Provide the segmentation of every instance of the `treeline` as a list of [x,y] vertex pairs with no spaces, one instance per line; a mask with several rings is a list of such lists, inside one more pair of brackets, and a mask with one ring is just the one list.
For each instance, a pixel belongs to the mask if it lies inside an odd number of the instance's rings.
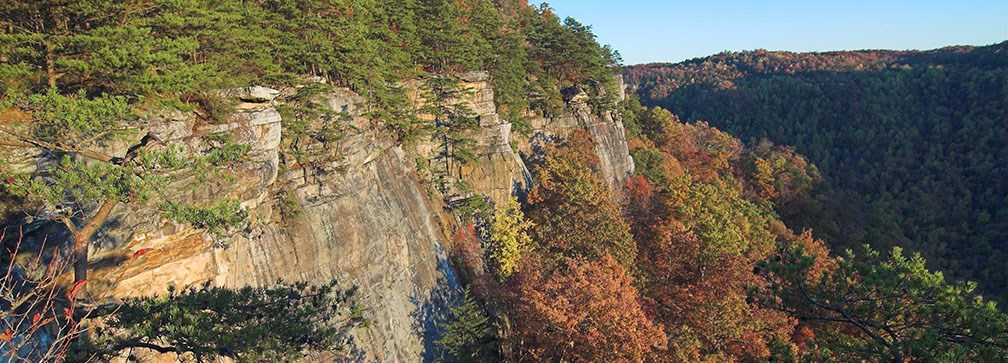
[[421,72],[452,73],[479,70],[489,70],[498,101],[509,116],[519,115],[530,106],[545,114],[562,107],[558,89],[578,82],[606,82],[619,62],[619,54],[598,44],[589,28],[572,19],[559,19],[547,6],[537,7],[515,0],[441,0],[261,1],[143,0],[127,2],[77,1],[10,1],[0,5],[0,79],[5,105],[50,87],[69,94],[84,89],[91,98],[103,94],[164,99],[196,95],[206,90],[255,84],[278,86],[301,83],[304,76],[320,77],[335,85],[351,87],[370,101],[375,115],[406,139],[423,127],[409,117],[407,100],[396,84]]
[[947,282],[941,274],[929,271],[920,255],[906,256],[901,249],[840,251],[835,256],[808,231],[796,235],[774,213],[774,203],[808,197],[821,181],[816,169],[790,148],[765,143],[752,147],[704,123],[685,123],[661,108],[644,109],[632,96],[622,105],[630,146],[637,168],[620,198],[615,198],[600,180],[592,138],[583,131],[543,144],[543,156],[530,163],[536,182],[523,205],[514,200],[471,228],[463,228],[456,237],[456,256],[463,280],[472,290],[453,312],[440,343],[447,361],[690,362],[819,362],[994,361],[1008,359],[1008,317],[976,294],[975,285]]
[[1008,302],[1008,266],[1005,261],[1008,256],[1008,169],[1003,162],[1008,138],[1008,88],[1004,82],[1008,74],[1007,42],[985,47],[955,47],[923,52],[862,51],[800,54],[762,51],[720,54],[677,64],[650,64],[630,68],[625,72],[645,103],[669,108],[688,121],[704,120],[745,140],[769,139],[776,143],[793,145],[819,167],[831,189],[811,199],[780,208],[783,219],[796,228],[810,227],[833,246],[853,247],[866,243],[882,248],[899,245],[924,253],[933,267],[947,272],[955,279],[978,281],[987,297]]
[[[323,165],[339,158],[331,144],[348,129],[338,112],[316,102],[318,95],[346,86],[365,98],[366,116],[404,144],[427,132],[450,139],[475,123],[453,107],[440,107],[433,120],[421,118],[403,88],[406,82],[423,75],[432,94],[447,98],[458,86],[437,82],[458,80],[450,75],[485,69],[504,118],[519,124],[528,111],[549,116],[563,109],[560,89],[577,84],[608,85],[620,59],[612,49],[598,44],[589,28],[572,19],[560,19],[547,7],[514,0],[283,0],[243,1],[239,0],[35,1],[14,0],[0,3],[0,185],[0,215],[11,231],[35,222],[66,231],[67,240],[45,246],[60,266],[46,269],[48,280],[26,281],[16,271],[25,259],[14,260],[23,236],[0,232],[4,250],[0,257],[10,272],[0,279],[6,326],[0,337],[0,355],[12,361],[49,361],[109,359],[132,347],[195,355],[197,360],[226,356],[239,360],[293,360],[310,350],[351,349],[349,329],[364,322],[364,309],[333,283],[317,287],[284,284],[273,289],[190,289],[157,298],[130,299],[107,310],[89,308],[108,301],[100,294],[88,293],[89,249],[110,216],[156,208],[163,216],[217,236],[245,228],[248,214],[236,199],[194,200],[170,190],[233,182],[232,170],[246,159],[250,146],[236,143],[229,131],[202,135],[184,143],[167,143],[154,133],[141,134],[166,111],[184,111],[199,124],[224,122],[235,106],[221,89],[258,85],[274,87],[301,86],[276,107],[284,115],[282,157],[285,167]],[[294,218],[303,211],[284,190],[278,191],[280,218]],[[73,287],[55,283],[72,262],[74,273]],[[125,154],[107,155],[110,142],[132,143]],[[109,329],[84,328],[97,319]],[[451,157],[467,158],[456,150]]]

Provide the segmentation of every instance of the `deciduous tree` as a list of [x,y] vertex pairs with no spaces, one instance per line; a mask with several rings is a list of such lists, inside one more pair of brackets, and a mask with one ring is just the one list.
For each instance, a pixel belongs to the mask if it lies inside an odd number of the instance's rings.
[[512,314],[516,332],[514,346],[517,350],[515,358],[539,361],[593,362],[599,361],[618,362],[640,362],[664,346],[666,339],[662,329],[653,324],[640,303],[638,293],[625,269],[607,255],[593,261],[583,258],[565,259],[560,267],[548,272],[530,266],[516,275],[516,294],[518,300]]

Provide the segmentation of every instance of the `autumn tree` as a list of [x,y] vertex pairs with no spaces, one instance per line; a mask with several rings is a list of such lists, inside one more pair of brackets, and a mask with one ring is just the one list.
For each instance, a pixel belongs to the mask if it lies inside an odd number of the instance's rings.
[[[643,103],[675,110],[686,121],[705,120],[747,142],[765,138],[794,147],[818,167],[830,187],[811,199],[792,199],[777,206],[782,219],[795,228],[811,228],[837,250],[869,244],[884,252],[897,245],[919,252],[950,279],[976,281],[986,297],[1008,303],[1006,252],[1008,203],[1003,202],[1008,194],[1008,170],[997,165],[1008,138],[1003,115],[1008,113],[1003,79],[1008,72],[1008,41],[981,47],[954,47],[923,51],[867,51],[804,53],[764,51],[728,52],[676,64],[655,64],[633,67],[625,73],[628,83],[635,85]],[[774,159],[760,156],[763,179],[773,173],[776,183],[784,181]]]
[[666,340],[661,328],[653,324],[641,305],[638,294],[624,268],[614,259],[606,255],[594,261],[583,258],[566,258],[561,266],[551,271],[546,271],[530,266],[515,276],[517,301],[512,313],[515,333],[512,344],[515,349],[513,358],[517,360],[587,362],[605,361],[614,362],[640,362],[662,348]]
[[748,361],[767,358],[775,341],[788,340],[794,323],[786,315],[752,304],[749,300],[749,290],[763,283],[753,272],[756,263],[772,253],[775,237],[770,228],[773,218],[766,201],[748,200],[742,192],[744,184],[736,180],[733,165],[737,162],[740,146],[737,141],[704,125],[682,125],[673,114],[658,108],[644,110],[637,108],[631,115],[634,126],[639,128],[631,138],[632,154],[638,167],[626,186],[625,215],[638,246],[637,266],[641,271],[642,294],[655,311],[655,321],[661,324],[668,334],[668,348],[654,357],[659,361]]
[[543,159],[532,168],[536,178],[536,183],[529,195],[529,219],[536,225],[532,230],[533,239],[541,250],[539,254],[548,260],[566,257],[578,257],[597,258],[608,254],[626,268],[632,270],[636,252],[636,248],[628,227],[622,217],[619,207],[612,198],[608,188],[597,176],[598,160],[591,137],[586,131],[578,130],[561,142],[546,144]]
[[[3,304],[0,314],[0,358],[7,362],[44,362],[65,360],[69,349],[80,332],[79,326],[83,311],[72,302],[80,291],[81,283],[75,284],[68,289],[60,283],[60,277],[68,266],[67,260],[60,258],[61,248],[56,243],[33,246],[24,242],[23,231],[5,227],[0,232],[0,241],[7,242],[2,258],[11,260],[3,264],[3,275],[0,279],[0,300]],[[15,262],[16,256],[20,256],[20,262]],[[67,305],[66,300],[72,301]]]
[[[755,263],[766,255],[759,246],[773,243],[773,239],[760,223],[767,223],[758,217],[719,212],[718,207],[730,211],[739,210],[742,205],[723,204],[722,198],[730,200],[731,195],[721,191],[706,197],[699,193],[686,198],[692,201],[671,199],[667,196],[659,197],[645,214],[653,213],[657,216],[635,222],[639,247],[638,264],[642,271],[644,286],[642,293],[654,305],[657,322],[662,323],[669,335],[669,348],[660,356],[669,361],[710,359],[716,361],[746,360],[766,357],[769,353],[767,343],[776,336],[787,337],[793,324],[784,315],[751,304],[748,300],[748,290],[759,285],[761,281],[752,273]],[[700,208],[694,215],[682,213],[692,208]],[[714,193],[715,189],[693,186]]]
[[487,250],[489,261],[493,266],[497,276],[502,279],[506,279],[518,270],[523,255],[529,252],[532,242],[527,232],[533,225],[530,221],[526,220],[518,202],[516,198],[509,198],[506,202],[496,208],[490,222],[490,235]]

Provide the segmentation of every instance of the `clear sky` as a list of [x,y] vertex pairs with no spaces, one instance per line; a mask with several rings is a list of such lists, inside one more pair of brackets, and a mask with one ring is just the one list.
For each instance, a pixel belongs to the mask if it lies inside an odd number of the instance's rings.
[[757,0],[553,0],[548,2],[561,17],[572,16],[584,24],[591,25],[600,43],[611,45],[621,53],[625,64],[656,62],[676,62],[729,50],[733,51],[758,49],[804,51],[879,49],[931,49],[951,45],[988,45],[1008,39],[1008,0]]

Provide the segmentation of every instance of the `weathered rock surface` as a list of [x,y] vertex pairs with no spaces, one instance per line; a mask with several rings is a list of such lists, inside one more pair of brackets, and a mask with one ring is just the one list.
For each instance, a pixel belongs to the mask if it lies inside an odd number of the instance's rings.
[[[595,140],[595,150],[600,160],[600,172],[612,191],[618,192],[622,189],[623,183],[634,170],[633,160],[630,156],[621,114],[615,110],[594,110],[588,102],[589,96],[584,90],[576,87],[564,91],[565,100],[567,104],[564,113],[558,116],[549,118],[543,117],[535,117],[528,120],[532,127],[548,136],[565,137],[575,130],[584,129],[588,131]],[[622,77],[614,78],[618,90],[624,90]],[[625,96],[625,92],[618,92],[617,101],[622,101]],[[532,152],[526,148],[521,151],[526,154]]]
[[[205,124],[192,115],[177,113],[157,116],[136,135],[152,132],[169,144],[179,145],[194,153],[206,152],[214,143],[207,135],[229,134],[234,141],[252,146],[247,159],[230,171],[237,179],[180,184],[159,192],[194,203],[237,197],[249,212],[249,224],[223,237],[212,237],[203,232],[161,218],[154,206],[118,210],[100,234],[100,241],[93,246],[92,283],[109,285],[111,293],[120,298],[164,293],[168,286],[180,287],[207,283],[220,286],[270,285],[279,279],[320,283],[336,278],[347,287],[356,285],[370,324],[354,331],[362,360],[385,362],[410,362],[430,360],[448,302],[456,296],[458,285],[445,252],[447,218],[440,200],[415,173],[419,162],[431,163],[438,151],[436,142],[424,142],[406,151],[378,123],[363,117],[363,98],[343,88],[325,96],[329,107],[345,115],[349,133],[335,144],[341,158],[310,165],[284,162],[283,119],[272,105],[281,102],[276,90],[255,87],[242,90],[236,97],[246,102],[238,106],[238,111],[222,124]],[[498,203],[533,182],[520,155],[530,153],[529,149],[515,150],[511,144],[528,145],[527,137],[512,132],[511,123],[498,115],[486,73],[474,72],[458,76],[468,96],[462,100],[478,118],[480,126],[469,135],[475,140],[476,161],[454,166],[448,174],[468,185],[468,195],[484,195]],[[615,190],[633,168],[618,112],[594,112],[579,92],[570,98],[566,115],[532,120],[535,131],[563,137],[581,127],[595,136],[605,178]],[[278,191],[289,190],[303,211],[298,218],[283,219],[278,210]],[[144,248],[153,249],[135,261],[130,260],[132,252]],[[113,152],[128,146],[129,142],[108,146]]]
[[[452,161],[446,162],[449,166],[447,171],[452,181],[460,180],[468,187],[468,191],[461,191],[453,189],[448,192],[450,198],[459,198],[477,195],[485,196],[495,203],[500,203],[514,194],[516,190],[525,188],[529,183],[527,170],[519,155],[511,148],[512,125],[498,115],[494,99],[494,92],[488,81],[488,75],[484,72],[470,72],[459,75],[458,80],[465,96],[462,100],[455,100],[463,107],[471,111],[478,120],[478,127],[465,135],[476,141],[474,151],[477,160],[466,163]],[[426,160],[429,168],[443,167],[444,160],[438,157],[442,154],[442,145],[435,140],[418,144],[417,153]],[[413,87],[423,87],[419,82]]]
[[238,99],[247,102],[260,103],[269,102],[275,99],[280,94],[279,90],[261,86],[252,86],[250,87],[239,88],[228,90],[226,93],[227,95]]
[[[437,334],[434,323],[440,320],[457,285],[440,242],[446,239],[436,221],[441,209],[432,205],[413,175],[412,160],[381,131],[366,127],[368,121],[356,115],[351,120],[361,131],[346,136],[341,145],[345,158],[339,162],[346,173],[300,168],[278,172],[281,121],[275,109],[270,107],[236,113],[224,124],[195,127],[201,134],[231,132],[237,141],[252,146],[248,161],[235,173],[241,178],[232,186],[208,186],[203,190],[172,191],[196,201],[237,195],[251,214],[248,228],[218,242],[204,233],[157,218],[155,213],[133,213],[116,217],[124,228],[108,233],[118,241],[97,252],[94,260],[119,261],[132,250],[153,248],[134,264],[97,271],[95,276],[122,277],[115,282],[112,294],[123,297],[164,293],[167,286],[185,286],[208,282],[218,286],[238,287],[247,285],[264,286],[282,280],[321,283],[335,278],[348,287],[357,285],[360,301],[368,310],[368,327],[355,329],[356,343],[366,360],[384,362],[413,362],[430,353]],[[291,189],[303,207],[302,217],[290,221],[281,220],[274,210],[274,191],[281,188]],[[174,136],[171,141],[196,147],[198,137],[181,130],[193,130],[192,121],[167,121],[159,130]],[[358,98],[345,92],[329,97],[333,108],[352,111]]]

